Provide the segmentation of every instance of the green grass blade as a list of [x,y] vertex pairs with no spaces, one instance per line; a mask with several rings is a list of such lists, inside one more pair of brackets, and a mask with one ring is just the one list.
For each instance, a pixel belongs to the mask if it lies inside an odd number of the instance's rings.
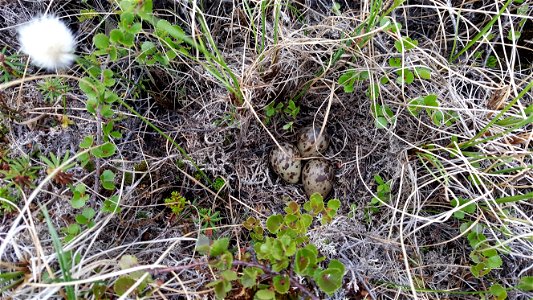
[[[52,223],[46,207],[40,206],[42,211],[48,227],[52,240],[53,246],[57,254],[58,259],[61,271],[63,275],[64,282],[68,282],[72,280],[68,260],[62,246],[59,236]],[[66,292],[67,300],[75,300],[76,298],[73,286],[68,285],[64,287]]]
[[509,196],[496,199],[495,198],[495,202],[499,204],[515,202],[526,200],[533,199],[533,192],[531,192],[526,194],[520,195]]
[[513,1],[514,0],[507,0],[506,2],[499,11],[497,15],[493,17],[474,38],[467,43],[467,45],[452,58],[451,61],[452,62],[458,59],[459,55],[460,56],[467,51],[485,35],[490,29],[494,24],[494,23],[498,21],[500,17],[507,8]]
[[510,109],[527,93],[528,93],[531,88],[533,88],[533,81],[531,81],[509,104],[504,107],[501,112],[500,112],[483,128],[472,138],[468,141],[460,144],[459,146],[463,149],[481,143],[485,141],[490,140],[497,138],[503,134],[514,130],[515,129],[530,123],[531,116],[518,123],[514,126],[502,133],[488,138],[480,141],[475,141],[479,138],[485,134],[500,118],[504,114]]

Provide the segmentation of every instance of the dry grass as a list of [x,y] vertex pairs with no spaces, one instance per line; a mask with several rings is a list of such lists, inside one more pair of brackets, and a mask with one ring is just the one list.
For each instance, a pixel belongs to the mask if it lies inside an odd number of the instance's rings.
[[[268,168],[268,152],[280,142],[294,141],[296,133],[281,128],[291,120],[295,129],[312,124],[330,132],[333,141],[325,156],[336,165],[336,181],[332,195],[343,202],[342,213],[330,226],[316,226],[309,236],[325,257],[339,259],[347,266],[345,285],[332,299],[362,299],[365,295],[374,299],[476,299],[495,282],[507,288],[509,299],[529,299],[533,294],[513,289],[522,277],[533,275],[533,208],[530,196],[518,201],[500,201],[506,197],[532,194],[533,186],[531,144],[533,135],[530,123],[514,129],[491,122],[532,81],[531,8],[526,16],[518,16],[515,3],[508,8],[490,32],[495,38],[483,38],[457,60],[450,61],[451,49],[462,50],[499,10],[504,2],[476,1],[472,2],[408,1],[393,11],[391,17],[403,27],[397,34],[378,26],[353,37],[352,30],[370,17],[371,7],[364,0],[359,7],[340,1],[340,14],[335,14],[327,0],[289,1],[302,15],[283,5],[277,30],[273,11],[262,12],[257,1],[203,1],[196,12],[194,1],[155,1],[156,13],[195,34],[202,34],[195,14],[201,11],[222,57],[239,80],[242,102],[237,102],[199,62],[179,56],[167,67],[145,67],[134,62],[134,53],[113,65],[129,82],[118,91],[133,108],[178,143],[211,179],[222,177],[227,184],[218,192],[200,179],[194,167],[177,148],[124,107],[115,107],[124,118],[117,124],[124,136],[116,141],[117,155],[100,161],[99,169],[115,169],[121,214],[109,214],[98,211],[110,192],[94,189],[99,174],[77,166],[71,171],[77,183],[85,183],[92,195],[87,205],[97,210],[94,227],[85,229],[62,248],[78,258],[69,265],[72,282],[55,282],[49,279],[63,277],[50,234],[38,205],[46,206],[56,230],[74,222],[75,210],[68,205],[72,194],[68,187],[51,182],[54,174],[47,175],[37,154],[77,152],[82,137],[97,132],[97,120],[85,110],[85,96],[79,91],[75,80],[65,79],[71,87],[65,108],[61,102],[47,103],[36,86],[44,73],[30,66],[25,70],[27,78],[0,86],[0,109],[4,131],[2,151],[12,158],[30,154],[33,165],[41,166],[33,188],[23,189],[16,212],[3,214],[0,223],[0,273],[21,270],[25,275],[20,283],[2,292],[2,297],[14,299],[52,299],[65,297],[65,286],[72,286],[78,298],[98,299],[92,289],[102,284],[109,298],[114,298],[113,283],[119,276],[140,270],[151,272],[155,280],[146,299],[211,298],[207,283],[213,280],[213,272],[204,266],[165,273],[153,273],[157,268],[193,265],[198,256],[194,251],[195,240],[201,230],[197,221],[201,208],[219,211],[223,219],[216,224],[215,236],[230,236],[236,248],[245,246],[248,236],[240,225],[248,216],[265,217],[282,210],[287,198],[302,202],[307,199],[300,185],[286,185]],[[66,16],[77,30],[80,55],[93,52],[92,35],[115,23],[111,5],[104,1],[91,1],[100,19],[76,22],[85,6],[73,1],[18,1],[0,8],[0,37],[11,54],[17,50],[14,26],[47,9],[59,16]],[[388,63],[390,57],[401,57],[404,66],[424,66],[431,69],[431,80],[415,80],[414,84],[384,83],[375,104],[390,106],[395,117],[388,129],[376,129],[371,108],[373,101],[364,94],[368,87],[393,70]],[[481,223],[490,246],[501,250],[502,265],[480,279],[472,276],[468,233],[461,233],[459,227],[468,220],[471,228]],[[434,124],[425,112],[414,118],[408,111],[409,100],[430,94],[438,95],[442,111],[457,112],[457,122],[449,126]],[[301,110],[295,121],[281,116],[264,123],[266,105],[273,101],[285,103],[310,83],[310,89],[297,102]],[[376,173],[391,183],[391,201],[382,204],[377,213],[368,213],[368,204],[376,194]],[[371,72],[370,80],[357,82],[354,93],[344,93],[336,80],[348,69]],[[192,203],[180,216],[173,216],[162,200],[177,190]],[[533,101],[530,91],[504,112],[503,117],[527,118],[532,113],[525,110]],[[419,41],[417,47],[400,55],[395,49],[394,42],[407,35]],[[122,271],[116,263],[125,255],[136,255],[140,265]],[[527,19],[519,41],[509,41],[506,36],[522,19]],[[472,203],[477,208],[462,221],[452,215]],[[82,69],[75,66],[64,74],[82,78]],[[74,123],[63,129],[58,117],[65,115]],[[459,198],[468,199],[464,205],[454,208],[449,201]],[[342,47],[345,52],[334,65],[329,60]],[[262,17],[266,21],[264,44],[260,40]],[[135,95],[142,78],[147,90]],[[496,58],[494,67],[487,67],[490,54]],[[474,56],[475,51],[485,51],[479,59]],[[154,38],[147,31],[141,39]],[[460,147],[475,138],[469,148]]]

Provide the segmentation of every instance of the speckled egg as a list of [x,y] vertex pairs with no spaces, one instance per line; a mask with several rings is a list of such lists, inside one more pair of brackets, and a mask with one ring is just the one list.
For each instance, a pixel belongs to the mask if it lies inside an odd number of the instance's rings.
[[298,149],[294,146],[285,142],[284,144],[281,144],[283,151],[277,146],[271,151],[270,156],[270,162],[273,169],[275,173],[279,175],[283,180],[289,183],[298,183],[300,178],[301,170],[301,164],[300,155]]
[[316,192],[320,193],[324,198],[329,194],[333,187],[334,171],[333,167],[330,163],[325,160],[321,159],[313,159],[308,161],[304,167],[302,173],[302,178],[303,186],[305,191],[308,196]]
[[329,145],[329,136],[325,130],[320,136],[320,127],[311,127],[306,127],[301,130],[298,136],[297,142],[297,146],[299,150],[302,157],[306,157],[319,156],[319,153],[323,153],[327,149]]

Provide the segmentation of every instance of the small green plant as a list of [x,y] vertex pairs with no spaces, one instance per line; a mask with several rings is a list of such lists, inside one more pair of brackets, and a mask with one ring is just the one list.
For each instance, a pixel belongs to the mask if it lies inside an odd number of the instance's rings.
[[12,213],[16,211],[16,208],[12,205],[17,205],[18,199],[13,193],[12,189],[11,189],[7,186],[1,186],[0,189],[0,216],[1,216],[5,213]]
[[[384,85],[389,83],[391,78],[396,77],[396,83],[402,85],[414,83],[415,78],[428,79],[431,77],[431,69],[423,67],[406,67],[402,66],[402,59],[399,57],[392,57],[388,62],[391,70],[387,73],[379,80],[379,84],[371,82],[368,86],[366,93],[367,97],[372,101],[370,111],[375,120],[375,127],[379,129],[385,129],[394,124],[396,118],[392,109],[385,103],[379,104],[377,102],[379,98],[381,89],[380,85]],[[344,92],[349,93],[354,92],[354,87],[356,82],[370,81],[372,74],[367,70],[360,71],[352,69],[344,72],[338,79],[338,84],[343,87]],[[417,41],[405,37],[395,43],[396,50],[401,53],[412,49],[417,46]],[[387,26],[387,24],[393,24],[386,18],[381,26]],[[387,30],[396,30],[392,25],[388,25]]]
[[293,124],[297,117],[300,111],[300,107],[296,105],[296,104],[293,100],[289,100],[287,104],[284,104],[281,102],[276,103],[274,102],[269,103],[265,108],[265,115],[264,122],[268,125],[273,117],[277,115],[282,115],[283,119],[287,122],[283,127],[284,130],[288,130],[292,129]]
[[32,166],[29,157],[25,156],[20,157],[11,159],[7,158],[2,159],[6,162],[6,165],[0,170],[0,174],[2,174],[5,181],[8,182],[8,186],[15,186],[21,188],[32,187],[33,183],[37,176],[38,167]]
[[374,117],[375,121],[375,127],[379,129],[384,129],[390,127],[388,126],[392,124],[395,122],[395,118],[394,114],[392,110],[388,105],[384,104],[380,104],[374,103],[375,104],[371,104],[371,112]]
[[75,223],[70,224],[60,230],[65,234],[64,242],[68,242],[72,240],[82,231],[83,227],[90,228],[95,224],[93,218],[96,214],[96,211],[90,207],[86,207],[86,203],[90,197],[86,192],[86,186],[81,183],[70,187],[72,194],[72,198],[70,202],[71,206],[75,209],[81,209],[81,213],[77,214],[75,217]]
[[[67,164],[66,163],[70,156],[70,152],[67,150],[65,154],[62,159],[59,155],[57,156],[52,152],[49,154],[50,158],[44,156],[40,156],[41,161],[45,163],[47,167],[46,172],[49,175],[53,173],[54,171],[58,170],[54,176],[54,181],[60,185],[64,185],[72,183],[72,174],[69,174],[67,171],[77,164],[74,162]],[[64,166],[61,165],[65,164]]]
[[380,211],[380,207],[385,203],[389,203],[391,198],[391,190],[390,181],[385,182],[383,178],[379,174],[374,175],[374,179],[377,185],[376,192],[376,197],[372,198],[366,211],[372,213],[377,213]]
[[226,185],[226,181],[221,177],[217,177],[214,181],[212,185],[212,187],[216,190],[214,191],[220,192],[225,185]]
[[419,97],[414,99],[410,101],[408,105],[408,109],[411,115],[418,117],[423,108],[426,112],[426,113],[431,119],[433,123],[437,126],[445,125],[450,126],[456,122],[458,118],[458,114],[453,111],[444,111],[438,108],[440,105],[437,99],[437,95],[431,94],[424,97]]
[[330,200],[325,204],[321,195],[316,193],[311,196],[309,201],[305,203],[302,210],[299,204],[293,201],[288,203],[284,214],[276,214],[269,217],[266,222],[266,232],[258,219],[251,217],[242,225],[250,231],[252,239],[252,244],[242,256],[244,260],[236,260],[231,251],[228,237],[212,241],[202,235],[197,242],[197,250],[202,254],[207,255],[209,259],[208,263],[216,272],[218,279],[209,284],[214,290],[217,299],[223,299],[234,285],[240,285],[254,294],[254,299],[279,299],[288,293],[291,288],[296,288],[298,293],[303,297],[318,299],[307,287],[299,283],[297,276],[306,278],[307,282],[315,285],[324,293],[331,295],[341,287],[345,271],[344,265],[339,260],[331,260],[326,264],[325,257],[320,256],[316,246],[310,244],[307,234],[315,219],[319,219],[322,224],[327,224],[334,218],[340,206],[340,201],[336,199]]
[[473,222],[466,222],[461,224],[460,229],[462,233],[469,231],[467,237],[472,250],[469,256],[474,264],[470,268],[471,273],[476,277],[482,277],[488,274],[491,270],[502,267],[503,261],[498,253],[504,249],[491,246],[488,241],[486,236],[483,232],[486,227],[482,224],[476,224],[472,226]]
[[212,236],[215,231],[216,230],[214,228],[218,226],[218,224],[222,219],[222,218],[219,211],[214,211],[214,213],[211,209],[205,208],[199,208],[198,210],[199,218],[195,220],[195,223],[200,225],[205,232],[208,236]]
[[172,191],[171,196],[167,198],[164,199],[164,203],[170,208],[172,212],[175,216],[179,216],[184,209],[187,202],[186,198],[181,195],[178,191]]
[[42,94],[44,99],[49,102],[52,103],[59,99],[64,103],[65,98],[65,94],[70,90],[69,86],[63,83],[63,79],[61,78],[52,77],[46,79],[42,82],[37,85]]
[[8,82],[15,78],[21,78],[24,67],[25,64],[21,63],[21,59],[20,55],[16,54],[12,54],[10,55],[6,54],[7,48],[8,47],[4,47],[0,52],[0,77],[4,83]]

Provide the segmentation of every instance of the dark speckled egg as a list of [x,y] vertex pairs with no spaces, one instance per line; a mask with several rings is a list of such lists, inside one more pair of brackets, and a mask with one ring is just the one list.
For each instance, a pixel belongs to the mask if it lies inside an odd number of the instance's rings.
[[320,127],[311,127],[306,127],[301,130],[298,136],[297,145],[301,155],[305,158],[306,157],[319,156],[319,153],[324,153],[329,145],[329,135],[325,130],[320,136]]
[[276,174],[280,176],[283,180],[289,183],[298,183],[300,178],[301,172],[301,160],[299,159],[300,155],[298,149],[294,146],[284,142],[281,146],[283,150],[276,146],[270,153],[270,162],[273,169]]
[[314,159],[307,162],[303,169],[302,174],[302,178],[303,186],[305,191],[308,196],[316,192],[320,193],[324,198],[329,194],[333,187],[334,171],[333,167],[330,163],[325,160],[321,159]]

